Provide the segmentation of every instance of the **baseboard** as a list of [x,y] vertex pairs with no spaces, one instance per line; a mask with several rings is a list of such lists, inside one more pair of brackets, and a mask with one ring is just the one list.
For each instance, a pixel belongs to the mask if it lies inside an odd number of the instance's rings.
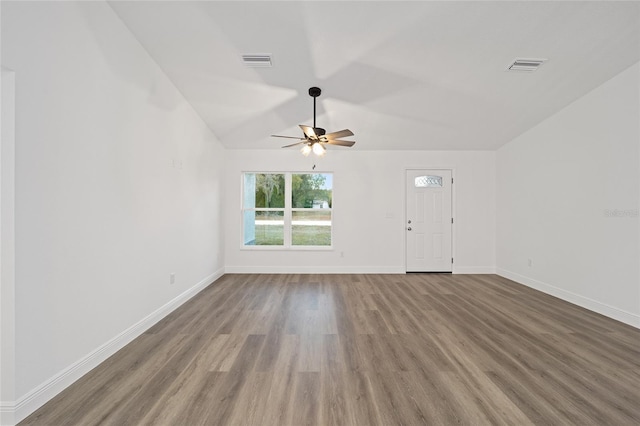
[[224,269],[220,269],[153,312],[115,337],[29,392],[14,402],[0,402],[0,414],[2,414],[2,425],[12,425],[21,421],[70,385],[118,351],[177,308],[183,304],[224,274]]
[[[273,274],[281,273],[316,274],[402,274],[406,273],[406,268],[389,266],[382,267],[378,266],[248,266],[228,266],[224,269],[226,273]],[[463,274],[495,274],[497,270],[493,267],[485,267],[480,266],[476,267],[454,267],[454,273]]]
[[[226,273],[273,274],[281,273],[318,274],[402,274],[406,273],[406,268],[389,266],[384,267],[374,266],[247,266],[228,266],[224,269]],[[463,274],[495,274],[497,270],[493,267],[485,267],[479,266],[477,267],[458,267],[454,268],[454,273]]]
[[454,269],[453,273],[460,274],[496,274],[496,267],[472,266],[454,266],[453,270]]
[[224,269],[226,273],[272,274],[276,274],[280,273],[285,274],[289,273],[306,274],[405,274],[405,267],[381,266],[319,266],[315,265],[307,266],[244,266],[228,266]]
[[496,273],[503,277],[561,299],[568,302],[624,323],[636,328],[640,328],[640,315],[634,314],[611,306],[603,303],[560,288],[519,274],[502,268],[497,268]]

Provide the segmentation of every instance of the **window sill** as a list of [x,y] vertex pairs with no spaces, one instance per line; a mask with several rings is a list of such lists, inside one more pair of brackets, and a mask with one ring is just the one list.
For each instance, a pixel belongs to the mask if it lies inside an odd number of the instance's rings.
[[273,246],[265,245],[249,246],[243,245],[240,250],[247,251],[294,251],[332,251],[334,250],[333,246]]

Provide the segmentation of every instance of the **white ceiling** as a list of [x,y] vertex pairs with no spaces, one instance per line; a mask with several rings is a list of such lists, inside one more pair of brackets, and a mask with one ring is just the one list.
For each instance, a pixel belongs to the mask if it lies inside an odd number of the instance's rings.
[[[313,125],[313,102],[307,91],[310,86],[319,86],[323,92],[319,100],[317,124],[330,132],[349,127],[355,134],[355,149],[494,150],[638,61],[640,57],[640,4],[636,2],[415,2],[324,1],[196,2],[137,1],[133,2],[110,2],[111,6],[226,147],[231,149],[278,148],[289,140],[270,138],[269,134],[302,135],[297,124]],[[533,73],[517,73],[504,71],[514,58],[548,58],[548,62]],[[246,68],[241,61],[242,53],[272,53],[273,68]]]

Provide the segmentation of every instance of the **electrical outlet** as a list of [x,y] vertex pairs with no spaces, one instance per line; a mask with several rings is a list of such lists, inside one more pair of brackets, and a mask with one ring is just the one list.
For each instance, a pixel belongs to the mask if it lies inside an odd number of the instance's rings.
[[532,267],[532,259],[529,258],[528,261],[528,267]]
[[343,258],[344,257],[344,253],[342,250],[340,253],[340,257]]
[[170,284],[174,284],[175,282],[175,273],[171,273],[170,276]]

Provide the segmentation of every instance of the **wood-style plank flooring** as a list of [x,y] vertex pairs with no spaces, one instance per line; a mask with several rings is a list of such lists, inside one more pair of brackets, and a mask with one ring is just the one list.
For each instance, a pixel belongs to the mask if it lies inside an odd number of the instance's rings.
[[640,331],[494,275],[282,275],[225,275],[19,424],[25,425],[397,425],[503,424],[508,425],[640,425]]

